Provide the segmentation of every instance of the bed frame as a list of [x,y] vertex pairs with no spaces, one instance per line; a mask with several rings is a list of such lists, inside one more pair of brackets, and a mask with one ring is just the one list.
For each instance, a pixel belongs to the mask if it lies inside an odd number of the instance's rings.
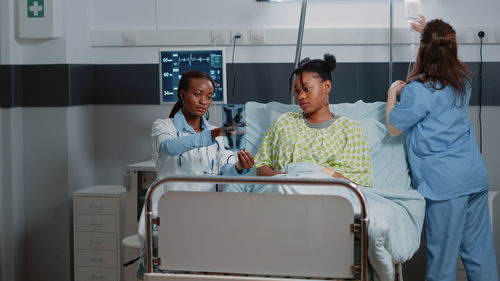
[[[149,190],[146,196],[146,280],[240,280],[344,280],[368,280],[368,266],[367,249],[368,243],[366,202],[363,194],[354,183],[341,179],[300,179],[294,178],[200,176],[196,177],[172,177],[156,182]],[[233,183],[313,185],[327,185],[343,187],[353,191],[360,203],[360,214],[355,214],[351,204],[345,197],[330,195],[301,195],[168,191],[158,202],[158,217],[152,217],[152,194],[157,187],[170,182],[228,184]],[[153,258],[153,226],[158,227],[158,256]],[[153,273],[154,266],[167,271],[163,273]],[[355,256],[359,257],[359,262],[355,263]]]

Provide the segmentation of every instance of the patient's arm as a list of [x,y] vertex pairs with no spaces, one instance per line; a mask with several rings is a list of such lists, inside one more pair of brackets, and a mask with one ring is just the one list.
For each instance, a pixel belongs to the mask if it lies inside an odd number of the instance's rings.
[[340,178],[344,179],[349,180],[349,179],[345,177],[345,176],[338,172],[337,172],[335,168],[330,166],[322,169],[321,172],[323,172],[335,178]]
[[258,168],[257,169],[257,176],[273,176],[277,174],[285,174],[285,173],[278,171],[277,171],[273,169],[268,166],[262,166]]
[[333,176],[334,178],[338,178],[345,179],[350,181],[350,180],[340,173],[339,172],[335,172]]

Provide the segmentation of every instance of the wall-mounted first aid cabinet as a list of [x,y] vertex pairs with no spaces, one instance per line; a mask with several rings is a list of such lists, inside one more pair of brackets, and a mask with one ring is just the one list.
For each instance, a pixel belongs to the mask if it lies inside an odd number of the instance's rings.
[[62,0],[19,0],[19,34],[21,39],[46,39],[57,38],[63,36],[62,11]]

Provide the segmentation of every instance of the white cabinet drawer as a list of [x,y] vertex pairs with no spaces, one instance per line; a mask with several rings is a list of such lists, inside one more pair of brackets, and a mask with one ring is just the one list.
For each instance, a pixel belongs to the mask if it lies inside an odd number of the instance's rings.
[[81,266],[104,267],[117,267],[117,260],[116,251],[109,251],[87,250],[77,250],[77,266]]
[[76,214],[99,214],[116,215],[117,201],[115,198],[107,197],[76,197]]
[[116,232],[117,228],[116,216],[102,215],[77,215],[76,220],[77,227],[76,231],[99,232]]
[[78,268],[77,269],[77,280],[75,281],[117,281],[117,269],[115,268],[100,268],[84,267],[80,267]]
[[76,232],[76,239],[75,244],[77,249],[87,249],[108,250],[116,250],[116,233],[109,233],[87,232]]

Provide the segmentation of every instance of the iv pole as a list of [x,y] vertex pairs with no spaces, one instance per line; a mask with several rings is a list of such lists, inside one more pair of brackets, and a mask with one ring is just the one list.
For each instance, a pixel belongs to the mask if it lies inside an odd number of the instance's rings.
[[[297,68],[300,61],[302,45],[303,43],[303,37],[305,20],[307,4],[307,0],[302,0],[302,5],[298,33],[296,49],[295,61],[294,68],[295,70]],[[393,4],[394,6],[393,0],[389,0],[390,15],[389,38],[389,67],[388,88],[391,84],[393,79]],[[290,94],[291,96],[291,104],[295,104],[295,99],[294,94],[293,87],[294,86],[290,85],[291,90]],[[293,84],[294,79],[292,79]]]
[[[307,0],[302,0],[301,14],[300,19],[298,33],[295,58],[294,71],[298,66],[300,61],[302,45],[303,43],[303,37],[305,20],[307,4]],[[293,87],[293,85],[290,85],[291,93],[290,91],[291,99],[291,104],[295,104],[295,97]],[[295,77],[295,75],[292,80],[292,83],[294,83]]]
[[393,79],[393,0],[389,0],[390,12],[390,19],[389,38],[389,82],[388,86],[389,88],[391,84]]

